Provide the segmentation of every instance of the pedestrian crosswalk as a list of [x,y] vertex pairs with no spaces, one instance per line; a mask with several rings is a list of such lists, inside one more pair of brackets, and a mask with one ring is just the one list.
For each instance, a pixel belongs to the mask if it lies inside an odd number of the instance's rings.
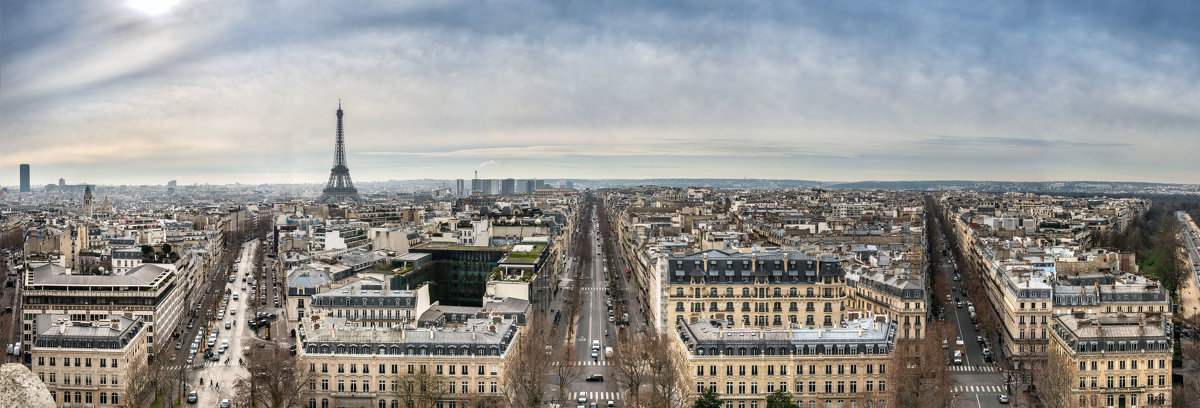
[[[586,366],[608,366],[604,361],[576,361],[577,365]],[[551,362],[552,366],[557,366],[560,364],[558,361]]]
[[584,287],[583,290],[586,291],[601,291],[605,290],[605,287],[601,286],[591,286],[587,287]]
[[[606,401],[616,401],[621,399],[621,392],[585,392],[586,395],[589,402],[596,402],[598,406],[604,407]],[[569,394],[569,398],[573,400],[580,394],[576,391]]]
[[955,386],[952,391],[955,393],[966,394],[1000,394],[1004,393],[1004,386],[998,385],[986,385],[984,386]]
[[998,367],[991,366],[957,365],[950,366],[950,371],[963,372],[994,372],[998,371]]

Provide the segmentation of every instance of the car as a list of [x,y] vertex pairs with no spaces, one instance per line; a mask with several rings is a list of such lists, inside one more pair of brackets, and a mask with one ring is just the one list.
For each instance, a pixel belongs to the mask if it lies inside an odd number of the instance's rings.
[[577,396],[577,402],[581,404],[585,404],[587,401],[587,394],[584,392],[579,392]]
[[949,295],[946,295],[946,300],[949,301],[947,302],[952,301],[952,299],[951,295],[947,294]]
[[964,344],[964,342],[961,336],[960,336],[956,338],[956,345],[959,346],[963,346]]
[[1000,394],[998,397],[999,402],[1002,404],[1008,404],[1009,402],[1009,397],[1005,394]]
[[231,322],[225,322],[225,328],[227,329],[231,329]]
[[587,383],[588,382],[603,382],[604,378],[602,374],[594,374],[586,378]]
[[941,346],[943,349],[947,349],[948,347],[948,340],[944,339],[943,338],[941,345]]
[[222,399],[220,403],[220,408],[230,408],[230,401],[227,399]]
[[236,309],[230,309],[229,312],[230,315],[236,315]]
[[597,350],[592,350],[591,355],[591,356],[594,360],[597,359],[598,359],[599,353],[599,351]]
[[984,343],[984,338],[980,335],[978,336],[977,337],[977,342],[980,343]]
[[614,316],[610,314],[608,317],[608,322],[612,323],[615,322],[615,318]]
[[609,408],[614,408],[615,406],[615,404],[613,400],[608,400],[607,403],[606,407]]
[[178,349],[182,349],[183,345],[182,341],[178,341],[175,346],[175,349],[180,350]]
[[196,391],[192,391],[188,393],[187,398],[187,402],[193,404],[197,402],[198,400],[198,394]]
[[957,308],[961,308],[963,307],[963,303],[960,301],[961,302],[957,302]]

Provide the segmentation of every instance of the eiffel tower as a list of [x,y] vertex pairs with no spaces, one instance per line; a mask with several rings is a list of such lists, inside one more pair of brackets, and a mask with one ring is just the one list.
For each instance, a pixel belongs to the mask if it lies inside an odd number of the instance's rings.
[[336,113],[337,117],[337,127],[334,162],[328,182],[324,189],[319,202],[324,203],[345,202],[349,201],[361,203],[361,199],[351,179],[345,156],[343,129],[343,111],[339,101],[339,107]]

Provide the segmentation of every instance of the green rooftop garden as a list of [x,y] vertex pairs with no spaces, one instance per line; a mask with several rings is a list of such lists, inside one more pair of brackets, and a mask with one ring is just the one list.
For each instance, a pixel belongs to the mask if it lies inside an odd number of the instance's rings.
[[531,251],[513,251],[508,254],[505,259],[502,260],[501,263],[521,263],[530,264],[535,263],[540,252],[545,248],[546,244],[533,244],[535,248]]

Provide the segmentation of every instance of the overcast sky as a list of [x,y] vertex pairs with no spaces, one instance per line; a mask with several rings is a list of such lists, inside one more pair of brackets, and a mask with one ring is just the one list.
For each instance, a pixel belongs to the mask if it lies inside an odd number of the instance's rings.
[[486,1],[372,2],[340,1],[178,1],[0,1],[0,184],[16,185],[19,163],[31,163],[34,185],[58,181],[118,184],[303,182],[324,183],[331,167],[338,98],[343,102],[349,168],[356,181],[428,178],[470,178],[476,168],[484,178],[651,178],[660,177],[785,178],[833,181],[952,179],[1200,182],[1200,2],[1077,2],[1005,1],[973,6],[961,1],[800,2]]

